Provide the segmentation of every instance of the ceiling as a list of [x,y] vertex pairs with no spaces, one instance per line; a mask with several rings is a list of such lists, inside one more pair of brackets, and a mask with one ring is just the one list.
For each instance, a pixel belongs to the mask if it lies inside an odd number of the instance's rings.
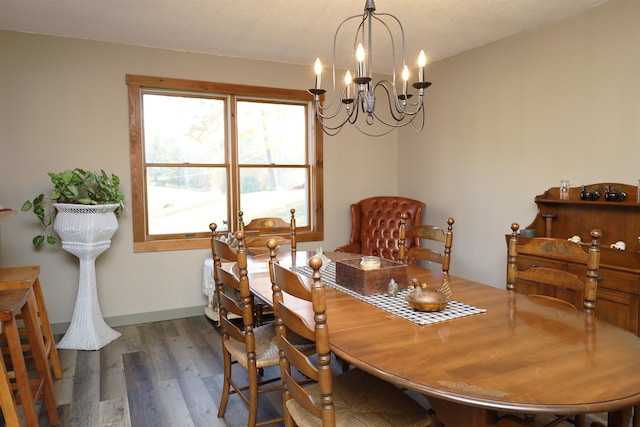
[[[312,64],[316,57],[323,58],[323,63],[330,66],[334,33],[343,19],[353,15],[362,15],[366,0],[67,0],[0,0],[0,29],[186,51],[297,64]],[[407,63],[411,66],[420,49],[424,49],[431,63],[514,34],[551,23],[582,12],[609,0],[377,0],[377,13],[391,13],[400,20],[405,31]],[[345,30],[351,44],[357,23],[354,19]],[[377,57],[376,64],[380,68],[388,59]]]

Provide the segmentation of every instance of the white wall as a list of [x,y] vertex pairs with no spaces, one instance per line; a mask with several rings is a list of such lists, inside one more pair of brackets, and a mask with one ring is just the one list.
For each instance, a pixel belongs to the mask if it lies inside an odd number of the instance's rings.
[[[137,74],[298,89],[308,87],[313,81],[312,59],[308,67],[251,61],[164,50],[0,31],[0,204],[19,209],[23,201],[49,189],[48,171],[56,172],[70,168],[104,169],[121,177],[123,190],[131,201],[127,91],[124,74]],[[208,254],[206,250],[198,250],[133,254],[131,213],[125,213],[109,250],[99,257],[96,264],[99,296],[103,315],[108,318],[202,306],[207,302],[201,291],[202,277],[202,262]],[[352,130],[346,130],[336,137],[325,137],[324,147],[325,173],[325,242],[301,245],[305,249],[322,245],[328,250],[347,243],[350,229],[349,203],[374,194],[397,194],[397,135],[373,141]],[[39,264],[42,268],[42,282],[52,323],[70,322],[77,291],[78,259],[57,247],[31,248],[31,239],[38,231],[38,225],[32,213],[21,213],[0,224],[2,261],[4,266]],[[367,153],[366,161],[356,161],[362,152]]]
[[419,135],[404,129],[399,139],[399,193],[426,201],[426,222],[444,225],[447,217],[455,217],[452,274],[501,287],[505,284],[506,253],[505,234],[510,232],[510,224],[517,221],[522,227],[531,224],[537,213],[534,197],[559,184],[561,179],[569,179],[572,186],[602,182],[616,182],[637,185],[640,172],[640,3],[636,0],[614,0],[568,20],[509,38],[434,64],[428,70],[428,79],[434,83],[428,90],[428,120],[425,131]]

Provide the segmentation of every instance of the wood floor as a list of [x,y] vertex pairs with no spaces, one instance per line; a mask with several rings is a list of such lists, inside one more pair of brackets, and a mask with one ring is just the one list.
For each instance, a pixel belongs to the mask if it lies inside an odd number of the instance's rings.
[[[91,426],[132,427],[246,426],[247,410],[237,396],[231,396],[224,420],[216,417],[222,383],[222,362],[219,333],[204,315],[196,317],[116,328],[123,336],[98,351],[59,350],[63,368],[64,378],[55,382],[62,427],[87,427]],[[259,419],[281,412],[280,394],[272,393],[266,398],[261,398]],[[41,411],[40,426],[49,426],[45,411]],[[271,368],[265,375],[278,375],[277,369]],[[566,422],[559,426],[571,426]]]

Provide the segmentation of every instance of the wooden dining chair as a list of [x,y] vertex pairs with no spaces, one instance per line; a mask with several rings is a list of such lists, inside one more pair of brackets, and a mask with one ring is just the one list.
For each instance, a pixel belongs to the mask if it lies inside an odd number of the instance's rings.
[[[278,264],[274,251],[270,253],[270,271],[272,279],[274,310],[276,314],[276,331],[280,353],[280,368],[283,385],[283,397],[285,426],[292,427],[296,425],[300,427],[322,426],[327,427],[352,425],[381,426],[431,426],[431,418],[428,411],[397,387],[359,369],[355,368],[336,376],[332,374],[331,355],[325,297],[325,287],[321,280],[320,268],[322,264],[321,258],[317,256],[310,258],[309,265],[313,271],[313,278],[304,277]],[[296,347],[291,339],[292,334],[314,341],[317,359],[313,361]],[[294,301],[293,297],[306,301],[308,310],[302,313],[287,305]]]
[[[248,426],[259,426],[277,423],[284,419],[280,416],[257,422],[259,396],[266,393],[280,390],[279,376],[267,378],[259,378],[264,368],[277,366],[279,362],[274,322],[255,327],[253,300],[250,288],[247,267],[247,257],[244,245],[244,233],[240,230],[234,234],[238,244],[237,249],[231,247],[230,243],[217,238],[213,238],[214,275],[220,314],[220,330],[222,342],[224,369],[224,383],[218,413],[219,418],[224,417],[230,395],[237,394],[247,406],[249,411]],[[245,369],[249,384],[242,384],[233,377],[233,367],[237,363]],[[222,259],[236,261],[231,269],[222,267]],[[231,312],[242,319],[241,325],[236,325],[230,318]]]
[[261,250],[265,250],[267,241],[271,239],[275,239],[279,245],[290,245],[291,252],[295,253],[297,250],[295,208],[290,209],[290,221],[288,222],[281,218],[277,217],[271,217],[255,218],[245,225],[243,218],[244,212],[239,210],[238,217],[238,230],[245,232],[245,248],[252,249],[258,248]]
[[[293,256],[297,252],[296,229],[295,209],[290,209],[290,221],[286,222],[282,218],[276,217],[253,218],[247,225],[244,225],[243,215],[243,211],[238,212],[238,220],[239,230],[245,232],[245,248],[255,253],[261,253],[266,251],[266,244],[268,240],[275,239],[278,245],[289,245]],[[256,322],[262,323],[264,318],[273,316],[273,312],[268,302],[256,298],[254,301],[256,312]]]
[[[399,234],[399,249],[398,260],[408,264],[412,264],[420,261],[433,262],[441,264],[445,280],[448,277],[451,259],[451,252],[453,237],[453,233],[452,229],[454,222],[454,218],[448,218],[446,231],[440,227],[431,225],[417,224],[410,228],[407,228],[406,215],[402,214],[400,223]],[[428,241],[435,242],[438,246],[442,245],[442,249],[433,249],[422,245],[423,240]],[[408,247],[405,242],[416,239],[422,243],[419,246]]]
[[[602,232],[598,229],[593,229],[590,234],[593,239],[586,253],[581,244],[564,239],[546,238],[534,238],[524,245],[518,245],[518,234],[519,224],[513,222],[511,226],[512,234],[509,240],[507,270],[507,289],[514,292],[520,284],[524,285],[528,292],[528,297],[540,303],[561,306],[571,309],[580,309],[592,316],[595,312],[600,253],[598,241]],[[518,255],[522,253],[545,257],[565,262],[574,261],[585,266],[585,272],[584,277],[556,268],[533,266],[522,270],[518,270]],[[586,427],[586,417],[583,413],[576,415],[561,415],[545,426],[549,427],[554,426],[566,420],[570,420],[577,427]],[[534,425],[532,420],[523,420],[513,415],[508,415],[498,420],[498,427],[512,427],[524,425]]]
[[[531,297],[557,304],[565,303],[569,306],[591,313],[595,312],[596,298],[600,255],[599,240],[602,234],[599,229],[593,229],[590,234],[592,239],[587,252],[583,249],[585,245],[564,239],[546,238],[535,238],[523,245],[518,244],[518,223],[512,223],[512,234],[509,240],[507,268],[507,290],[517,290],[520,285],[525,289],[527,294]],[[562,265],[569,262],[574,262],[585,267],[586,275],[580,277],[565,270],[544,266],[533,266],[519,271],[518,262],[518,256],[524,254],[545,257]]]

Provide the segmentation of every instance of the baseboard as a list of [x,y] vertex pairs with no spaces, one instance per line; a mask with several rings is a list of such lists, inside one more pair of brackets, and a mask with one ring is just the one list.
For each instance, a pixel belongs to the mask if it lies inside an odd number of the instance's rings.
[[[174,319],[199,316],[204,314],[205,306],[198,306],[194,307],[187,307],[185,308],[133,314],[129,315],[109,317],[104,319],[107,324],[112,327],[126,326],[136,324],[140,324]],[[64,334],[68,329],[70,322],[51,324],[53,334]]]

